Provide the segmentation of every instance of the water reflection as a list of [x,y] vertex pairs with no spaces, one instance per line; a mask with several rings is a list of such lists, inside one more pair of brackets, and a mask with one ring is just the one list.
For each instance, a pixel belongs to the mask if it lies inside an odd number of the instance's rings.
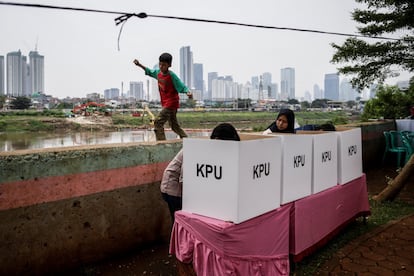
[[[30,149],[52,148],[84,145],[106,144],[115,143],[146,142],[155,141],[155,135],[153,131],[145,130],[122,130],[124,131],[102,132],[88,132],[66,133],[0,133],[0,151],[9,151]],[[207,136],[211,133],[207,131],[187,131],[189,137]],[[167,140],[176,139],[178,138],[174,132],[170,131],[166,131]]]

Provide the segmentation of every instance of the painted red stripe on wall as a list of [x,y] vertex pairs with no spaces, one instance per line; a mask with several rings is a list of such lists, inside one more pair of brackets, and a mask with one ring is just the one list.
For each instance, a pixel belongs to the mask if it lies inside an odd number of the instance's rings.
[[162,174],[169,162],[162,162],[160,163],[147,164],[133,167],[113,169],[107,170],[76,174],[49,177],[38,179],[26,180],[0,184],[0,210],[4,210],[32,205],[42,203],[72,198],[127,187],[153,183],[161,180]]

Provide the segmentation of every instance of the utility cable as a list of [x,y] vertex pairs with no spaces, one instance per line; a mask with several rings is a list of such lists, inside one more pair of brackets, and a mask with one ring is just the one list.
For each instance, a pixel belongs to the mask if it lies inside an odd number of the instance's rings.
[[124,24],[132,17],[137,17],[143,19],[149,17],[178,20],[207,23],[211,23],[231,25],[256,28],[282,30],[302,32],[306,32],[330,35],[345,36],[349,37],[377,39],[398,41],[402,39],[378,36],[367,36],[361,35],[335,32],[307,29],[287,27],[282,27],[262,25],[242,23],[226,21],[183,17],[148,14],[143,12],[139,13],[120,12],[94,9],[79,8],[59,6],[36,4],[24,3],[8,2],[0,1],[0,5],[19,6],[23,7],[40,8],[63,10],[78,11],[100,13],[110,14],[114,14],[121,15],[114,19],[116,25],[122,24],[120,30],[118,37],[118,51],[119,49],[119,43],[120,37]]

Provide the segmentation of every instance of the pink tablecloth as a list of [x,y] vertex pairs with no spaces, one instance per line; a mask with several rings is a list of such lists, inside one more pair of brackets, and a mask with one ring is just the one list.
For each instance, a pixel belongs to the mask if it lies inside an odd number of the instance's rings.
[[170,253],[175,255],[183,263],[193,263],[193,267],[198,276],[225,275],[289,275],[289,221],[291,205],[286,205],[268,213],[241,223],[236,224],[193,214],[182,211],[176,212],[171,238]]
[[365,173],[363,176],[345,184],[336,186],[329,189],[296,201],[293,204],[293,210],[291,219],[290,234],[290,252],[293,256],[293,261],[299,261],[304,257],[310,254],[316,249],[324,244],[349,222],[357,217],[371,214],[370,213]]

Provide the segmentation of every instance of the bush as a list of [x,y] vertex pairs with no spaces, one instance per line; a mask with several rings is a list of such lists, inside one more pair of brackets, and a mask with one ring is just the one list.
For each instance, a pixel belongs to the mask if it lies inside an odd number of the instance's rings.
[[38,120],[30,120],[26,123],[28,123],[27,128],[27,130],[32,131],[38,131],[53,130],[54,128],[53,126],[46,124]]
[[0,121],[0,131],[6,131],[7,127],[7,123],[3,121]]

